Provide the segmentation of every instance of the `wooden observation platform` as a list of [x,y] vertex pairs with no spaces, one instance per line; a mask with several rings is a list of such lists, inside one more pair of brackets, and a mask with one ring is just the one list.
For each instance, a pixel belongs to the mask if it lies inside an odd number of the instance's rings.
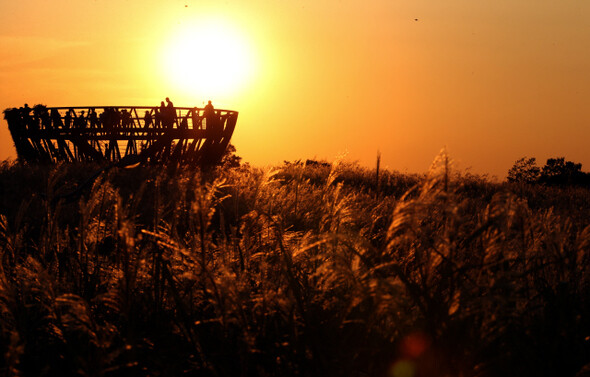
[[140,106],[63,107],[46,107],[39,104],[32,108],[26,107],[5,109],[4,116],[7,121],[19,159],[29,162],[87,161],[106,161],[125,165],[137,163],[170,163],[206,166],[213,165],[220,161],[229,143],[237,122],[238,111],[181,107],[167,108]]

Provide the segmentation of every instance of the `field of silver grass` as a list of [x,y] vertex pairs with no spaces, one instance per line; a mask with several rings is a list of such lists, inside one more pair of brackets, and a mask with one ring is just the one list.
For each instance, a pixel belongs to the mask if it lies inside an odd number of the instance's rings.
[[88,164],[41,167],[4,163],[0,168],[0,371],[7,376],[388,376],[573,376],[590,362],[590,193],[584,188],[557,188],[490,182],[484,178],[452,171],[447,155],[441,154],[426,175],[406,175],[339,162],[329,165],[292,163],[270,169],[244,167],[203,173],[195,170],[148,167],[106,170],[93,180],[88,179],[100,167]]

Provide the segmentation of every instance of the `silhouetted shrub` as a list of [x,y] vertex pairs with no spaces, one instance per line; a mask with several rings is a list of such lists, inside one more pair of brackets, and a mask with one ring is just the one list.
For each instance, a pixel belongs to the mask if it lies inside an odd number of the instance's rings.
[[515,162],[513,166],[508,172],[508,176],[507,178],[509,182],[528,183],[533,183],[537,182],[540,176],[541,169],[536,165],[536,160],[534,157],[532,158],[523,157]]

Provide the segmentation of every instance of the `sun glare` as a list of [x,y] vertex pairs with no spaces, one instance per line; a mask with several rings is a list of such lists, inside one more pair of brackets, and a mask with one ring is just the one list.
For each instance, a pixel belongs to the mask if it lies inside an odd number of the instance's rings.
[[243,90],[252,79],[254,74],[254,55],[247,39],[234,27],[228,23],[217,21],[197,22],[174,31],[167,40],[163,49],[162,61],[166,80],[170,81],[176,88],[190,94],[212,97],[224,95],[232,95]]

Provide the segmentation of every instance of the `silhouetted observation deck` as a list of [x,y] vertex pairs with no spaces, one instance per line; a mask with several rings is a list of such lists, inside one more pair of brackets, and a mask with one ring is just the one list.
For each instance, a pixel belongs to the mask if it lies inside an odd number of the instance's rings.
[[206,166],[219,163],[229,143],[237,121],[238,111],[216,109],[207,113],[203,108],[177,107],[160,112],[160,107],[136,106],[65,107],[47,107],[40,105],[31,108],[26,107],[5,109],[4,116],[8,123],[19,159],[31,162],[85,161],[106,161],[128,164],[140,162],[149,163],[174,163]]

